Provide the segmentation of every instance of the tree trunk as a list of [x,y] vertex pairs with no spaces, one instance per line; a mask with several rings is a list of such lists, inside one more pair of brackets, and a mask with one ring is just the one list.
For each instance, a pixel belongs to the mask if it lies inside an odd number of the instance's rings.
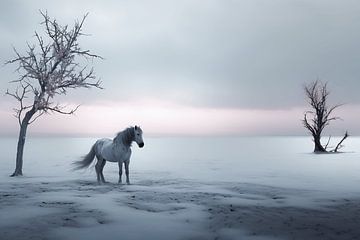
[[314,145],[315,143],[314,152],[316,153],[327,152],[325,148],[322,145],[320,139],[322,137],[318,136],[313,136],[314,138]]
[[21,123],[17,147],[16,164],[15,170],[11,177],[18,176],[22,176],[23,156],[24,147],[25,143],[27,129],[30,120],[36,111],[35,108],[32,108],[31,110],[26,113]]

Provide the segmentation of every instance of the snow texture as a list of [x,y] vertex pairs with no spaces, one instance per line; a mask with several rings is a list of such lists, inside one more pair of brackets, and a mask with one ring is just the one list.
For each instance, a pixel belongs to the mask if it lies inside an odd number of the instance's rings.
[[360,164],[357,149],[360,139],[349,138],[347,149],[349,153],[320,155],[310,154],[312,143],[308,138],[239,138],[145,139],[146,148],[142,149],[135,147],[130,170],[133,185],[117,185],[117,164],[106,164],[104,174],[109,183],[101,185],[97,184],[94,170],[71,172],[71,163],[87,152],[96,139],[34,138],[28,140],[25,151],[24,168],[25,176],[14,178],[7,177],[12,172],[16,139],[0,139],[0,149],[2,153],[0,175],[0,239],[160,239],[248,239],[252,240],[269,239],[356,239],[360,234],[360,192],[358,188]]

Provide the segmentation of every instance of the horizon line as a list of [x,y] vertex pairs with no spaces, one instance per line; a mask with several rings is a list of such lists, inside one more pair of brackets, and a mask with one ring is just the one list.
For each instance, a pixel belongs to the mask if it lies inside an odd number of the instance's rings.
[[[219,138],[226,137],[224,138],[241,137],[247,138],[256,137],[307,137],[311,138],[311,135],[301,134],[151,134],[153,133],[145,135],[145,137],[150,138]],[[49,133],[51,134],[41,133],[35,133],[31,134],[27,134],[27,138],[110,138],[113,136],[115,137],[116,133],[111,134],[57,134]],[[18,138],[18,134],[0,134],[0,138]],[[331,135],[332,138],[343,137],[343,135]],[[350,135],[350,137],[360,137],[360,135]],[[324,135],[323,138],[328,138],[330,135]]]

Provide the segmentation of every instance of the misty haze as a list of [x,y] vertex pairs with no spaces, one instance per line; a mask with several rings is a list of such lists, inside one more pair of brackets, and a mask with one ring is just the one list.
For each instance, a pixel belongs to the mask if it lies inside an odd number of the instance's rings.
[[205,239],[272,239],[360,239],[360,208],[360,125],[360,74],[359,69],[360,47],[360,3],[353,1],[302,0],[296,1],[237,0],[181,1],[154,0],[86,1],[5,0],[0,2],[0,59],[2,63],[0,87],[0,239],[48,239],[52,240],[81,239]]

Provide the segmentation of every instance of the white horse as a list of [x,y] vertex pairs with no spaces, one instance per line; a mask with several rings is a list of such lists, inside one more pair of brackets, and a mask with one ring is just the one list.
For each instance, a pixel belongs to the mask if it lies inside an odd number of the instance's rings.
[[142,129],[137,126],[133,127],[130,127],[121,132],[118,133],[116,137],[112,140],[106,138],[97,140],[93,146],[88,154],[84,156],[82,160],[74,162],[76,166],[74,170],[76,170],[84,168],[89,167],[96,155],[97,161],[95,166],[97,177],[97,181],[100,183],[105,183],[105,181],[103,173],[103,169],[107,161],[112,162],[118,162],[119,168],[119,183],[122,183],[122,166],[124,162],[125,167],[126,179],[126,183],[130,185],[129,174],[129,166],[131,154],[131,146],[133,141],[135,141],[141,149],[145,145],[142,137]]

